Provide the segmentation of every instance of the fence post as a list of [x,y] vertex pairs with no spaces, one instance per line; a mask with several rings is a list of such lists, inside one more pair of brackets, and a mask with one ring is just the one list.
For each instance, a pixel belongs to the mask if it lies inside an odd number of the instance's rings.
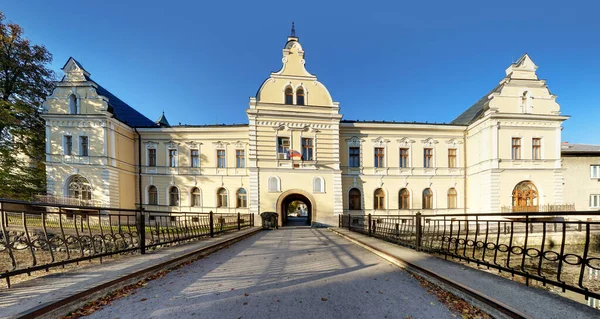
[[371,236],[372,236],[372,218],[371,214],[368,214],[368,235]]
[[214,220],[213,213],[211,210],[209,213],[209,221],[210,237],[214,237]]
[[139,241],[141,255],[146,253],[145,237],[146,239],[145,228],[145,219],[144,208],[142,207],[138,213],[137,211],[138,217],[138,222],[139,228],[138,232],[139,236]]
[[417,212],[415,217],[416,217],[415,223],[416,231],[416,250],[419,251],[421,250],[422,240],[422,227],[421,229],[422,220],[421,213],[419,212]]
[[340,227],[341,229],[342,225],[342,216],[340,213],[338,220],[338,227]]
[[253,227],[255,226],[254,221],[254,214],[250,214],[250,218],[251,226]]
[[238,231],[242,230],[241,229],[241,217],[239,211],[237,214],[237,219]]

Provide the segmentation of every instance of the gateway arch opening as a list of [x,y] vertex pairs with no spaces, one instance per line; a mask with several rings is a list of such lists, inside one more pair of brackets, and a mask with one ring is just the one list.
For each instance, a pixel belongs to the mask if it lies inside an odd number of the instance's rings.
[[282,210],[282,226],[303,226],[311,224],[312,206],[310,201],[305,196],[298,194],[291,194],[286,196],[282,203],[281,212]]

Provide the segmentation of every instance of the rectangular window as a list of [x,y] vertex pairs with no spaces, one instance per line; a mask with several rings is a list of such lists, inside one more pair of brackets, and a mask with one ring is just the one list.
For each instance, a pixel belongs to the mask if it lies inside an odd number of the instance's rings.
[[196,167],[194,168],[200,167],[200,161],[199,154],[199,150],[193,149],[191,152],[190,156],[191,158],[191,167]]
[[278,159],[289,159],[289,155],[290,141],[289,137],[278,137],[277,140],[277,147]]
[[239,168],[245,168],[245,151],[243,150],[236,150],[236,167]]
[[590,195],[590,208],[600,208],[600,194],[592,194],[594,195]]
[[177,167],[177,150],[175,149],[170,149],[168,150],[169,158],[169,167]]
[[360,147],[350,147],[349,150],[349,167],[360,167]]
[[399,153],[400,159],[399,167],[401,168],[405,168],[408,167],[408,149],[406,148],[401,148]]
[[520,160],[521,158],[521,138],[512,138],[512,159],[515,160]]
[[533,138],[532,141],[532,159],[537,160],[541,159],[541,138]]
[[457,158],[456,153],[457,155],[457,150],[455,149],[448,149],[448,167],[451,168],[456,168],[457,166]]
[[313,139],[311,138],[302,138],[302,160],[307,161],[312,161],[313,159]]
[[86,136],[80,136],[80,156],[89,156],[89,148],[88,137]]
[[375,166],[376,168],[380,168],[384,167],[385,163],[384,162],[384,157],[385,155],[384,148],[375,148],[374,153],[375,157],[374,155]]
[[72,136],[64,136],[64,155],[72,155]]
[[156,149],[148,149],[148,166],[151,167],[155,167],[156,165]]
[[217,167],[220,168],[225,168],[226,166],[225,150],[217,150]]
[[424,167],[427,168],[431,168],[433,163],[433,149],[431,148],[425,148],[424,151]]
[[600,165],[591,165],[590,168],[590,178],[600,178]]

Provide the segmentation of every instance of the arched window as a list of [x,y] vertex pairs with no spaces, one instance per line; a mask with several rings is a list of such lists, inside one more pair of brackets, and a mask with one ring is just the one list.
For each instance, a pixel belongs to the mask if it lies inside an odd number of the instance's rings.
[[237,192],[236,207],[239,208],[244,208],[248,207],[247,202],[247,193],[245,189],[244,188],[240,188]]
[[280,183],[279,178],[275,176],[271,176],[268,181],[268,191],[271,192],[279,192],[280,190]]
[[293,105],[293,89],[290,87],[289,87],[285,89],[285,104],[289,105]]
[[223,188],[219,188],[217,192],[217,207],[228,207],[228,197],[227,190]]
[[296,92],[296,104],[299,105],[305,105],[305,97],[303,88],[298,88]]
[[74,175],[67,181],[67,191],[69,197],[79,201],[81,205],[86,205],[86,206],[91,204],[92,194],[92,189],[90,184],[87,179],[80,175]]
[[380,188],[379,188],[375,190],[374,195],[374,209],[379,210],[384,210],[385,208],[385,192]]
[[450,188],[448,191],[448,208],[451,209],[457,208],[457,190],[456,192],[455,188]]
[[513,211],[518,212],[523,212],[538,211],[538,194],[536,186],[532,182],[528,181],[524,181],[517,184],[514,189],[512,195],[512,201]]
[[194,187],[191,192],[191,206],[196,207],[202,206],[201,205],[201,193],[199,188],[195,187]]
[[433,193],[431,189],[428,188],[423,191],[422,206],[423,209],[433,209]]
[[410,194],[408,190],[409,189],[404,188],[399,191],[399,209],[410,209]]
[[169,189],[169,206],[179,206],[179,191],[177,187],[174,186]]
[[69,113],[72,114],[77,114],[79,113],[78,106],[78,100],[75,94],[71,94],[69,97]]
[[316,193],[321,193],[325,192],[324,183],[324,179],[321,177],[315,177],[313,180],[313,192]]
[[360,210],[362,209],[361,202],[361,194],[360,190],[356,188],[352,188],[349,192],[349,210]]
[[148,188],[148,204],[151,205],[158,205],[158,192],[156,187],[152,185]]

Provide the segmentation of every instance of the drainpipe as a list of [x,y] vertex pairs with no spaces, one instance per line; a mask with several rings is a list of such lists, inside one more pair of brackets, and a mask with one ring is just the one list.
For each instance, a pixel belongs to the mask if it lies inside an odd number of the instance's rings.
[[141,146],[141,136],[137,129],[138,128],[133,127],[138,137],[138,185],[139,205],[139,209],[142,209],[142,189],[141,162],[142,149]]

